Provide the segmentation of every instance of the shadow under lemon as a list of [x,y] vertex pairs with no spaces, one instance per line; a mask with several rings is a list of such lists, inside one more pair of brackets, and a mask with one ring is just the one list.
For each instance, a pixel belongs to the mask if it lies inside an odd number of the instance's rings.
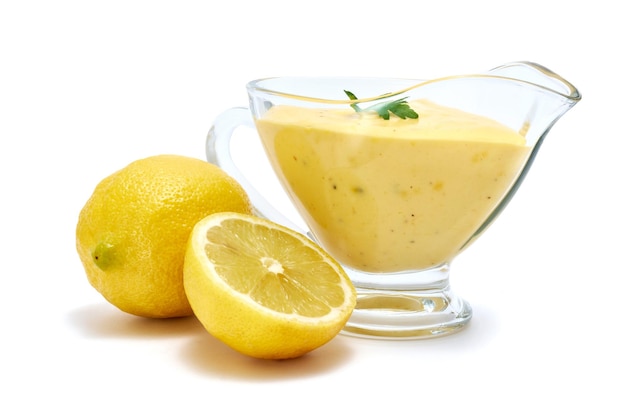
[[183,348],[181,356],[185,363],[195,372],[227,379],[256,380],[273,380],[305,378],[309,376],[326,373],[347,365],[354,359],[354,347],[346,336],[337,336],[324,345],[302,356],[290,359],[276,360],[258,359],[241,354],[208,334],[192,338]]
[[82,306],[70,311],[65,319],[85,338],[136,339],[152,339],[157,342],[175,338],[184,339],[180,353],[181,360],[191,370],[198,373],[223,378],[255,380],[302,378],[313,375],[328,372],[348,364],[355,355],[349,337],[337,336],[326,344],[299,358],[284,360],[269,360],[253,358],[237,352],[208,333],[195,316],[164,319],[145,318],[125,313],[106,303],[99,303]]

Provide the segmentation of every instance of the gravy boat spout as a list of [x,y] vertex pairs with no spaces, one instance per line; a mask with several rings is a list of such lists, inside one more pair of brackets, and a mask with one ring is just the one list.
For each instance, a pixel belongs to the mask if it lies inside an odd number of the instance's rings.
[[542,139],[556,121],[581,99],[579,91],[569,82],[557,74],[538,64],[530,62],[514,62],[497,67],[483,74],[447,77],[418,84],[411,89],[418,96],[433,99],[442,104],[455,107],[491,118],[517,131],[526,138],[528,145],[533,146]]

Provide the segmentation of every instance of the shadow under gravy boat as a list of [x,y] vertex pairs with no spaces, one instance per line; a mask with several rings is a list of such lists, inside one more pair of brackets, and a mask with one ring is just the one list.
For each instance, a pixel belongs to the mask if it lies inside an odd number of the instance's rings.
[[[207,160],[220,166],[245,188],[259,215],[306,234],[317,242],[342,264],[357,289],[357,305],[343,332],[352,335],[377,338],[420,338],[444,335],[462,329],[472,317],[471,306],[451,290],[449,275],[450,264],[457,255],[479,237],[502,211],[520,186],[548,132],[555,122],[581,99],[578,90],[566,80],[544,67],[530,62],[513,62],[479,74],[446,77],[432,80],[337,77],[283,77],[255,80],[247,84],[250,107],[229,109],[217,117],[207,137]],[[428,123],[429,112],[419,112],[418,120],[408,121],[392,114],[384,121],[374,112],[356,113],[353,109],[379,108],[393,100],[404,100],[409,104],[424,101],[494,121],[520,136],[524,143],[520,145],[490,144],[480,140],[463,141],[463,135],[471,136],[473,127],[463,125],[455,140],[415,140],[414,151],[407,143],[395,140],[393,130],[405,123]],[[309,229],[304,231],[264,199],[241,172],[231,157],[231,137],[238,126],[256,127],[273,170]],[[336,113],[342,118],[339,124],[319,124],[300,115],[314,112],[332,119]],[[294,109],[279,123],[266,123],[269,113],[282,108]],[[497,158],[503,161],[498,169],[497,186],[485,185],[485,176],[495,174]],[[396,234],[383,240],[383,225]],[[365,98],[353,100],[346,96],[346,91]],[[371,253],[359,260],[355,252]],[[411,244],[395,247],[403,239]],[[404,198],[388,205],[389,199]],[[338,197],[340,187],[347,191]]]

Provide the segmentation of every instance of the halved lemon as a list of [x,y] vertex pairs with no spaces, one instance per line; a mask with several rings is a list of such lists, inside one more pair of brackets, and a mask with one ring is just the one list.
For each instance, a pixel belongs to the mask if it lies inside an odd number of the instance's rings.
[[290,229],[256,216],[236,213],[218,213],[206,217],[195,225],[188,243],[184,266],[184,288],[193,311],[208,332],[234,349],[252,357],[268,359],[285,359],[299,357],[325,344],[338,334],[349,318],[356,303],[356,292],[347,274],[331,256],[310,239]]

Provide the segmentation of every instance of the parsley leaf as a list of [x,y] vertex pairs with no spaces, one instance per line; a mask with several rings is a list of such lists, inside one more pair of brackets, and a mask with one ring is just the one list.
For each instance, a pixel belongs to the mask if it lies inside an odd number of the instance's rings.
[[[406,97],[395,100],[381,103],[363,109],[355,103],[349,104],[356,112],[369,111],[376,111],[380,117],[388,121],[391,113],[402,119],[410,118],[411,119],[416,119],[420,116],[407,104]],[[358,100],[356,96],[350,91],[344,90],[345,94],[352,100]]]

